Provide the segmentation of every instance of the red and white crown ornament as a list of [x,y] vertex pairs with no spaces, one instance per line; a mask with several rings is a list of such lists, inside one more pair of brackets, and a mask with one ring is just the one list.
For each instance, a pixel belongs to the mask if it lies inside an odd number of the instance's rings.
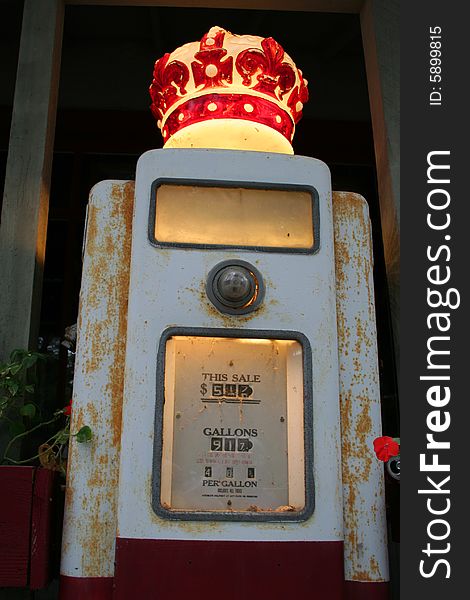
[[276,151],[292,153],[291,144],[296,124],[301,118],[303,105],[308,100],[307,82],[293,61],[273,38],[244,35],[235,35],[219,27],[212,27],[199,42],[188,43],[171,53],[167,53],[155,63],[150,93],[152,100],[151,110],[157,120],[166,147],[218,147]]

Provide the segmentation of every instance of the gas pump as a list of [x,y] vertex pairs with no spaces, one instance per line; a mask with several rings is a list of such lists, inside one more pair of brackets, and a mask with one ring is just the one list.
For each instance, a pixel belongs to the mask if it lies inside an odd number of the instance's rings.
[[133,182],[105,181],[91,191],[85,247],[74,396],[74,423],[89,422],[95,435],[89,446],[71,446],[63,542],[61,599],[77,598],[87,594],[94,598],[264,598],[386,598],[388,579],[382,469],[373,458],[372,441],[381,432],[375,332],[370,228],[365,200],[353,193],[332,193],[328,167],[319,160],[293,155],[290,143],[307,94],[306,82],[292,60],[272,38],[235,36],[215,26],[199,41],[182,47],[156,62],[152,88],[153,109],[165,141],[164,149],[146,152],[138,161],[135,188]]

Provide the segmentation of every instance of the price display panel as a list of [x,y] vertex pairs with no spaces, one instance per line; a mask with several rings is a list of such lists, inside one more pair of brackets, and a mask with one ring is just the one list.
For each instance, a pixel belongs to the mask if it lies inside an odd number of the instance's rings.
[[157,245],[183,247],[214,247],[249,248],[270,251],[312,253],[319,248],[318,213],[318,200],[314,189],[294,185],[286,186],[282,189],[221,186],[201,182],[197,185],[178,185],[174,183],[165,183],[160,180],[153,183],[149,233],[151,242]]
[[225,513],[229,515],[293,515],[306,514],[308,489],[305,475],[306,467],[304,381],[304,346],[299,339],[276,339],[173,335],[164,344],[163,404],[156,436],[160,442],[156,456],[157,486],[155,486],[154,506],[163,514]]

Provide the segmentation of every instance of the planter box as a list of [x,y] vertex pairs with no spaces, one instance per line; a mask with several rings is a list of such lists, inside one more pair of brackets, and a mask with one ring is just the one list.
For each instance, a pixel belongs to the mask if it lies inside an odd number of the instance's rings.
[[0,466],[0,587],[24,587],[28,586],[32,589],[39,589],[46,586],[49,580],[49,555],[53,484],[55,473],[49,470],[33,467]]

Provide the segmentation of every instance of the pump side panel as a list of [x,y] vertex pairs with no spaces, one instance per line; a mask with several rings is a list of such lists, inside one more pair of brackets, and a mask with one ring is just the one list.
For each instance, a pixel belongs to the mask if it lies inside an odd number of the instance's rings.
[[[372,244],[367,202],[361,195],[347,192],[333,192],[336,274],[342,440],[342,462],[345,540],[345,578],[350,588],[353,583],[366,584],[389,581],[383,467],[373,453],[373,440],[381,434],[380,395],[374,301]],[[359,589],[362,594],[371,587],[363,584]]]
[[96,185],[90,194],[81,286],[71,431],[76,432],[84,425],[91,426],[93,438],[91,442],[78,444],[73,437],[70,442],[62,550],[61,579],[61,600],[82,597],[82,593],[100,593],[99,598],[108,598],[112,592],[117,515],[117,494],[119,457],[121,441],[121,417],[126,339],[128,288],[134,187],[134,181],[104,181]]

